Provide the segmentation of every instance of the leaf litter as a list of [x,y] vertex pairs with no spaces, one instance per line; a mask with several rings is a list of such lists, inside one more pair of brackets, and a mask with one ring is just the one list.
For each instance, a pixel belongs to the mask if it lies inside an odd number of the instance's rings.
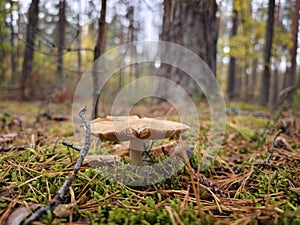
[[[85,163],[80,169],[78,176],[64,200],[55,211],[40,218],[39,224],[46,224],[50,222],[86,224],[95,222],[101,224],[113,223],[118,224],[134,223],[143,224],[214,224],[251,224],[255,223],[288,224],[300,222],[300,172],[299,163],[300,159],[299,118],[290,111],[284,113],[277,118],[262,117],[248,113],[244,115],[229,115],[229,126],[226,132],[225,140],[218,155],[215,159],[213,165],[200,173],[198,166],[202,146],[196,145],[195,153],[187,165],[171,178],[160,183],[141,187],[130,187],[108,180],[89,167],[91,163]],[[64,181],[71,173],[79,153],[62,145],[61,141],[73,141],[71,121],[68,117],[68,110],[64,109],[64,114],[52,108],[52,112],[45,110],[44,112],[35,104],[30,105],[30,112],[16,110],[16,103],[7,103],[13,109],[1,114],[0,153],[1,168],[0,173],[0,224],[17,224],[39,206],[47,204],[54,196]],[[118,143],[104,142],[101,147],[110,150],[110,156],[98,154],[100,161],[114,161],[128,160],[128,145]],[[159,143],[148,153],[157,160],[171,155],[180,140],[174,139]],[[285,131],[274,143],[274,151],[269,163],[264,165],[276,133],[280,128]],[[16,117],[22,118],[22,122],[17,122]],[[202,123],[202,126],[209,126],[209,123]],[[41,116],[45,111],[47,116]],[[159,114],[157,107],[154,111]],[[17,117],[14,111],[18,112]],[[1,109],[6,109],[1,105]]]

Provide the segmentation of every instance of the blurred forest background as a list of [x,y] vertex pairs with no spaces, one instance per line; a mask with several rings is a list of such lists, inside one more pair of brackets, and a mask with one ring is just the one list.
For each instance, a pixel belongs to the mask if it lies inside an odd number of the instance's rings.
[[[135,41],[154,40],[172,41],[190,49],[204,60],[216,76],[227,100],[239,100],[253,103],[257,102],[265,106],[274,107],[278,106],[299,107],[300,87],[300,78],[299,67],[300,63],[299,46],[299,0],[152,0],[121,1],[117,0],[18,0],[1,0],[0,5],[0,93],[1,99],[24,100],[46,100],[56,102],[71,101],[78,82],[85,70],[104,52],[119,45]],[[117,72],[108,83],[117,90],[140,76],[158,75],[166,77],[179,83],[184,82],[179,71],[173,68],[162,65],[156,65],[157,71],[153,71],[146,65],[135,64],[131,67]],[[187,91],[193,98],[197,92],[191,84]],[[124,52],[124,58],[139,53]]]

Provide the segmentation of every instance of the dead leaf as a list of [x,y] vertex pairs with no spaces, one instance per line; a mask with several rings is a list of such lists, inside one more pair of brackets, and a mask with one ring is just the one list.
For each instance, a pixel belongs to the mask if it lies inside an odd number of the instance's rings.
[[60,204],[55,208],[53,212],[55,215],[56,216],[61,218],[65,218],[70,216],[73,212],[73,207],[77,204],[75,203],[70,203],[68,204]]
[[275,146],[276,148],[280,148],[288,151],[291,152],[293,151],[293,149],[289,144],[285,138],[281,137],[277,137],[275,142]]
[[98,155],[88,155],[85,157],[85,161],[93,168],[96,168],[106,166],[113,166],[117,163],[120,162],[121,158],[120,156],[112,155],[110,154],[106,155],[100,154]]
[[1,144],[4,143],[8,144],[13,142],[18,136],[18,133],[14,132],[12,133],[11,133],[3,135],[0,136],[0,142]]
[[21,206],[14,210],[9,216],[5,224],[6,225],[19,225],[25,218],[29,216],[32,212],[30,209],[35,210],[36,209],[41,206],[39,205],[41,204],[34,204],[29,207],[31,208],[29,209],[25,206]]
[[168,156],[172,154],[175,148],[176,147],[175,142],[170,142],[166,144],[165,144],[155,147],[151,150],[149,154],[158,158],[160,158],[167,155]]

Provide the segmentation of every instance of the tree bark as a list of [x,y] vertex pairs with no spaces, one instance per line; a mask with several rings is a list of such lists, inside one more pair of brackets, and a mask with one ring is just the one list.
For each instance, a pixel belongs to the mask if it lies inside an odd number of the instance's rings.
[[236,98],[241,99],[242,85],[242,80],[243,68],[239,65],[241,64],[240,61],[242,59],[239,59],[237,65],[236,63],[235,75],[236,73],[235,79],[234,96],[236,96]]
[[[79,9],[77,10],[79,10],[77,16],[77,42],[78,48],[81,49],[82,41],[81,30],[81,26],[80,21],[81,23],[81,16],[80,18],[81,12],[81,0],[78,0]],[[82,61],[81,52],[81,51],[79,50],[77,53],[77,58],[78,62],[77,69],[78,76],[82,75],[81,74]]]
[[279,74],[278,67],[277,65],[274,71],[273,78],[273,89],[272,87],[273,91],[272,96],[271,103],[273,106],[276,102],[278,93],[278,80]]
[[208,65],[212,71],[216,76],[216,61],[217,49],[218,31],[218,27],[216,14],[218,9],[217,4],[215,0],[208,1],[204,0],[198,1],[193,0],[194,6],[192,6],[191,10],[194,10],[195,6],[198,10],[198,17],[195,17],[196,24],[195,24],[198,28],[197,37],[198,35],[198,41],[200,49],[198,54]]
[[[234,94],[235,86],[235,74],[236,58],[232,56],[230,58],[228,74],[227,85],[227,94],[228,100],[231,100],[235,98]],[[232,23],[231,38],[235,36],[237,34],[238,18],[238,11],[234,9],[233,8],[232,17]]]
[[27,83],[28,79],[30,76],[32,69],[33,63],[34,49],[35,39],[35,35],[37,30],[38,24],[39,4],[39,0],[32,0],[32,1],[29,8],[28,17],[28,22],[26,36],[26,45],[24,55],[23,66],[21,78],[21,83],[20,87],[21,95],[22,100],[25,100],[27,96],[26,95],[25,90]]
[[[276,59],[274,67],[274,75],[272,77],[272,88],[271,99],[271,103],[273,106],[276,102],[278,93],[278,89],[279,71],[279,63]],[[275,28],[279,26],[280,21],[280,9],[281,5],[280,0],[279,1],[277,5],[276,4],[275,11],[274,26]]]
[[[207,1],[207,0],[176,1],[175,1],[163,0],[163,11],[164,9],[163,22],[161,36],[161,40],[173,42],[182,45],[198,54],[198,55],[208,66],[215,75],[216,73],[216,58],[218,34],[218,23],[216,14],[218,9],[216,1],[214,0]],[[157,76],[163,76],[177,83],[184,82],[187,87],[191,82],[190,80],[182,81],[182,72],[176,68],[162,63],[157,73]],[[162,100],[159,98],[153,98],[152,104],[159,104]],[[181,56],[177,56],[179,61]],[[168,92],[163,95],[168,95]],[[158,89],[162,89],[159,86]]]
[[258,76],[257,71],[258,63],[258,59],[254,59],[252,62],[252,66],[251,81],[249,96],[249,98],[253,101],[255,101],[255,97],[254,93],[256,89],[257,85],[257,78]]
[[94,50],[94,55],[93,74],[93,79],[94,89],[93,102],[95,105],[94,110],[92,114],[92,118],[96,118],[98,114],[98,91],[99,81],[97,71],[97,64],[96,62],[99,57],[103,54],[104,50],[105,43],[106,29],[106,0],[102,0],[101,10],[100,15],[98,22],[98,35],[96,44]]
[[[291,60],[291,67],[286,71],[290,74],[287,74],[288,80],[288,86],[292,86],[295,85],[296,81],[296,76],[297,64],[296,59],[297,55],[298,41],[299,21],[299,20],[300,0],[295,0],[294,3],[293,11],[292,16],[291,35],[291,43],[293,43],[293,44],[290,50]],[[287,99],[288,99],[288,103],[291,105],[293,101],[293,96],[295,92],[295,88],[293,91],[289,92]],[[300,85],[300,80],[299,83]]]
[[[163,41],[168,41],[168,42],[172,41],[171,38],[172,23],[174,14],[173,12],[174,10],[174,1],[167,0],[163,0],[163,19],[162,30],[160,35],[160,39]],[[156,74],[157,76],[162,77],[171,78],[173,75],[171,73],[172,66],[162,63],[159,68]],[[154,97],[153,95],[151,103],[153,105],[157,105],[161,103],[163,101],[162,98]],[[156,90],[157,94],[160,91],[162,87],[158,84],[157,91]],[[177,35],[172,35],[173,38],[177,37],[175,36]]]
[[172,17],[171,9],[172,1],[166,0],[164,0],[163,3],[163,12],[164,10],[163,18],[163,22],[161,36],[161,40],[166,41],[170,41],[170,36],[169,34],[171,26],[171,19],[172,21],[171,15]]
[[269,0],[268,13],[268,19],[266,27],[265,45],[264,58],[264,68],[260,93],[260,104],[264,106],[267,106],[269,101],[270,85],[271,77],[270,67],[271,65],[272,45],[274,29],[274,18],[275,4],[275,0]]
[[65,0],[60,0],[58,6],[59,10],[59,14],[58,16],[59,18],[57,26],[58,27],[57,32],[57,44],[58,48],[57,57],[57,84],[60,88],[62,85],[63,78],[62,80],[63,74],[63,54],[65,35],[65,25],[66,21],[65,8],[65,4],[66,6]]
[[[10,83],[13,84],[15,84],[16,79],[17,75],[16,72],[17,74],[18,63],[16,55],[16,45],[15,32],[13,24],[13,9],[10,14],[10,20],[11,18],[10,26],[11,38],[10,42],[12,50],[11,55],[11,79]],[[14,8],[14,1],[11,0],[10,3],[12,8]]]
[[[127,17],[129,21],[128,34],[128,40],[131,44],[134,40],[135,36],[134,19],[134,8],[133,6],[129,6],[127,10],[127,13],[126,17]],[[133,82],[132,81],[134,78],[134,66],[136,65],[130,65],[129,68],[129,82]],[[131,51],[127,53],[130,54],[130,58],[132,59],[135,56],[135,53],[132,47]]]

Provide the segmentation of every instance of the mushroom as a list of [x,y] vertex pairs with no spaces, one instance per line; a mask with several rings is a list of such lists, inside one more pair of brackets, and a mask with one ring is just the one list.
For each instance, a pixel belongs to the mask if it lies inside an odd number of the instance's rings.
[[141,165],[142,159],[142,152],[149,143],[150,140],[157,140],[166,138],[183,133],[190,127],[186,125],[178,122],[171,121],[145,117],[140,119],[138,116],[108,116],[105,118],[98,118],[90,122],[91,126],[91,134],[98,136],[101,140],[118,141],[130,141],[130,153],[131,165],[136,166]]

